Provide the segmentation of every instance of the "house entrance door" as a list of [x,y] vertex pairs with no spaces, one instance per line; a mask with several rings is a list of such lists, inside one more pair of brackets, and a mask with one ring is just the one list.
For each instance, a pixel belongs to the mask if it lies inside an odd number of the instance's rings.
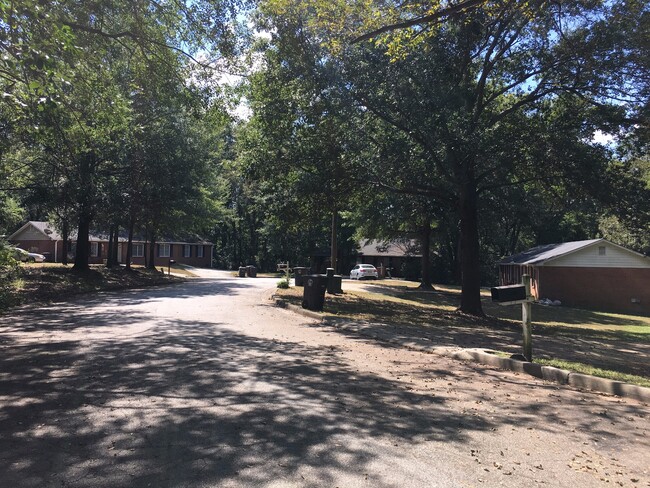
[[122,262],[122,245],[120,244],[118,244],[117,249],[117,260],[120,265]]

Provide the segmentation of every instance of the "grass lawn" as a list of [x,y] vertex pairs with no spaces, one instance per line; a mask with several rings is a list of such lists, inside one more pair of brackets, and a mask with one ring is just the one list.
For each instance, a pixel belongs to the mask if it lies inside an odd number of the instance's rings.
[[[460,297],[459,287],[435,285],[436,292],[417,290],[418,284],[396,280],[366,282],[363,290],[349,290],[338,296],[326,295],[324,314],[379,326],[387,324],[405,334],[422,334],[436,343],[455,344],[467,347],[486,347],[508,355],[519,351],[521,330],[521,306],[502,306],[491,303],[489,290],[481,291],[486,318],[478,318],[456,312]],[[650,387],[650,362],[647,353],[650,349],[650,317],[616,314],[569,308],[533,305],[533,316],[535,361],[545,364]],[[291,303],[301,304],[303,290],[300,286],[285,290],[278,290],[277,294]],[[345,280],[342,288],[346,290]]]
[[[71,266],[66,266],[56,263],[41,263],[39,264],[22,264],[13,278],[0,289],[0,310],[27,303],[49,301],[63,299],[76,294],[104,290],[114,290],[181,282],[183,278],[168,275],[141,267],[134,267],[130,272],[123,267],[113,268],[107,268],[102,265],[91,266],[87,272],[75,272]],[[173,273],[192,274],[180,268]]]
[[[537,334],[576,334],[582,337],[623,338],[650,342],[650,317],[593,311],[566,307],[556,307],[534,304],[533,309],[533,321]],[[460,287],[445,285],[435,285],[436,292],[422,292],[417,289],[417,283],[386,280],[378,282],[373,282],[371,290],[376,287],[377,294],[389,293],[393,297],[446,311],[457,309],[460,298]],[[489,289],[481,290],[483,309],[487,315],[518,326],[521,322],[521,307],[517,305],[511,306],[503,306],[491,302]]]

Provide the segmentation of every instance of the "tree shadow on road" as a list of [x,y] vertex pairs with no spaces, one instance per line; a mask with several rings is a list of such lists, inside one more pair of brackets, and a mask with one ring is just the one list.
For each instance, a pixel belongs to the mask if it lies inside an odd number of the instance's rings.
[[[523,399],[516,415],[481,415],[449,408],[448,391],[414,392],[403,382],[360,371],[341,359],[336,348],[262,339],[209,322],[162,319],[155,328],[133,337],[107,337],[92,342],[60,339],[44,344],[33,333],[27,341],[10,334],[1,345],[0,366],[0,468],[5,486],[57,486],[130,487],[240,484],[247,487],[298,475],[298,467],[307,467],[322,486],[334,485],[337,470],[362,474],[378,455],[368,446],[377,438],[393,438],[396,444],[412,444],[428,440],[468,442],[474,433],[494,431],[504,426],[524,427],[535,424],[540,415],[554,416],[554,408]],[[145,317],[121,312],[117,307],[112,318],[136,323]],[[456,376],[456,387],[478,402],[486,394],[469,391]],[[55,325],[44,320],[32,326],[30,332],[46,331]],[[598,420],[586,415],[583,428],[595,427]],[[371,474],[370,485],[387,486]],[[108,325],[112,315],[108,313],[98,323]],[[454,372],[444,371],[445,377],[454,378]],[[350,444],[348,434],[360,440]]]

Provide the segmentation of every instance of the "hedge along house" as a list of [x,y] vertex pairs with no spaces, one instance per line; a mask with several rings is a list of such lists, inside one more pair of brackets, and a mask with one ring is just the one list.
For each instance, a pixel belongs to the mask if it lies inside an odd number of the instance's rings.
[[[162,239],[156,245],[154,262],[156,266],[166,266],[171,258],[179,263],[199,267],[210,267],[212,262],[213,244],[194,236],[189,236],[181,239]],[[49,262],[61,262],[63,255],[63,240],[61,236],[48,222],[38,221],[29,221],[6,239],[11,243],[27,251],[44,254]],[[89,264],[102,264],[106,258],[108,251],[108,235],[100,232],[91,232],[89,238]],[[132,254],[131,263],[138,265],[145,265],[145,256],[149,256],[149,245],[141,238],[135,238],[132,245]],[[128,241],[126,235],[119,235],[118,240],[118,262],[125,264],[126,260]],[[70,237],[68,258],[73,261],[76,248],[76,234],[72,233]]]
[[565,305],[605,311],[650,315],[650,258],[602,239],[588,240],[538,246],[522,253],[505,258],[499,264],[500,284],[505,285],[521,283],[522,274],[530,274],[532,293],[536,299],[545,299],[559,300]]

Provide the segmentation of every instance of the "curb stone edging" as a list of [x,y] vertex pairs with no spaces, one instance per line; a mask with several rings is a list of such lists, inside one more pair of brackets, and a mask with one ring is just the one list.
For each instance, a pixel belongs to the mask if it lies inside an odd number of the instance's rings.
[[632,398],[644,402],[650,402],[650,388],[635,385],[593,376],[576,373],[570,373],[568,379],[568,385],[578,388],[585,388],[595,390],[622,397]]
[[293,312],[310,318],[319,320],[322,322],[325,318],[321,313],[309,310],[304,309],[301,307],[288,303],[284,300],[274,297],[272,297],[278,307],[287,309]]
[[[421,351],[462,361],[470,361],[503,369],[527,374],[547,381],[582,389],[586,389],[650,403],[650,388],[639,386],[605,378],[573,372],[559,368],[521,361],[492,354],[479,349],[468,349],[444,346],[425,347],[398,339],[383,336],[379,334],[353,329],[356,333],[379,340],[399,345],[408,349]],[[311,318],[326,322],[326,317],[321,313],[312,311],[290,304],[279,298],[273,297],[277,306]],[[340,320],[330,322],[332,326],[348,330],[353,330]]]

